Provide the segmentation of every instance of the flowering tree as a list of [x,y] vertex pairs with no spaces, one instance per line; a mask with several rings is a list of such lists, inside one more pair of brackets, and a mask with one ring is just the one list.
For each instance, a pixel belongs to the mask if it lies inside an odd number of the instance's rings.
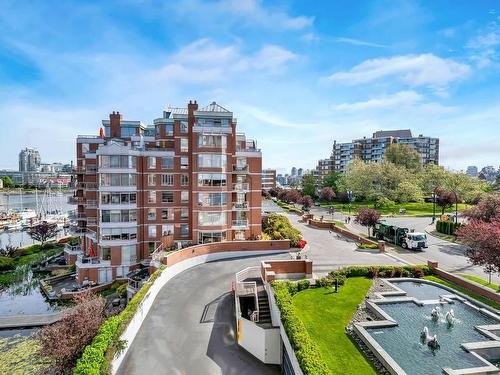
[[54,223],[49,223],[45,221],[28,229],[28,234],[33,240],[41,242],[42,245],[48,240],[55,237],[58,231],[57,225]]
[[101,297],[89,292],[87,292],[74,298],[76,304],[74,308],[68,310],[60,321],[44,327],[37,333],[36,338],[40,346],[40,354],[51,361],[53,370],[64,370],[73,367],[75,361],[81,354],[86,345],[92,341],[104,319],[103,313],[104,309],[104,301]]
[[290,189],[288,190],[283,190],[278,197],[279,199],[289,203],[296,203],[300,201],[301,197],[301,196],[300,192],[296,189]]
[[476,220],[470,221],[467,225],[460,227],[457,231],[458,238],[468,247],[467,254],[470,262],[475,265],[482,266],[487,273],[500,273],[500,219],[495,219],[491,222]]
[[363,226],[366,226],[368,231],[368,235],[370,235],[370,228],[374,227],[377,222],[378,222],[380,218],[380,214],[377,210],[369,208],[359,208],[357,211],[357,216],[356,214],[355,222]]
[[445,209],[453,207],[453,203],[454,205],[457,201],[457,197],[456,194],[450,191],[448,191],[442,188],[438,188],[435,192],[436,196],[436,205],[440,206],[442,211],[442,215],[444,215]]
[[302,197],[300,201],[303,207],[308,208],[309,208],[313,205],[313,201],[311,197],[309,195],[305,195],[307,196]]
[[269,194],[273,197],[278,197],[279,194],[283,189],[276,187],[272,187],[274,188],[269,189]]
[[320,192],[320,198],[325,201],[330,202],[332,201],[335,196],[335,195],[331,187],[324,187]]
[[472,220],[477,220],[486,222],[490,222],[495,219],[500,220],[500,197],[496,196],[492,194],[487,194],[479,200],[478,204],[474,207],[463,212],[464,216]]

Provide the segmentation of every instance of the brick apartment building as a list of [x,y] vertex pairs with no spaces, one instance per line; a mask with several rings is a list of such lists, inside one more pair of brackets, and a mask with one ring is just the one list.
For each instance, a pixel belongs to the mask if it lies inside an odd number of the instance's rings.
[[152,253],[166,244],[178,246],[219,241],[243,240],[257,238],[261,233],[261,153],[255,142],[236,132],[236,121],[232,113],[214,102],[203,108],[198,108],[198,103],[190,101],[186,108],[166,108],[162,117],[154,120],[152,125],[146,125],[139,121],[124,120],[119,112],[114,112],[105,120],[99,136],[77,136],[77,188],[73,200],[78,206],[77,212],[80,247],[73,252],[67,251],[67,257],[75,260],[80,284],[85,280],[104,283],[124,276],[130,271],[148,263]]
[[276,187],[276,170],[272,169],[266,169],[262,170],[262,189],[267,191],[271,189]]

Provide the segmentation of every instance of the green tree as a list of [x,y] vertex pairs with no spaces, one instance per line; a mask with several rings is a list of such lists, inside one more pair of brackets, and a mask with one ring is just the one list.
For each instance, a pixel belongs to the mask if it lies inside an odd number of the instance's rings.
[[4,189],[5,188],[11,188],[15,187],[15,185],[11,178],[8,176],[2,176],[0,178],[3,182]]
[[405,180],[400,182],[397,187],[394,193],[396,201],[400,203],[412,202],[421,201],[422,199],[422,192],[420,188],[417,184],[410,180]]
[[408,145],[404,144],[392,144],[387,147],[385,151],[384,156],[385,161],[401,166],[411,170],[421,170],[421,159],[419,153]]
[[338,171],[332,171],[324,178],[323,183],[323,187],[328,187],[332,188],[333,192],[337,193],[339,190],[339,183],[342,177],[342,173]]
[[458,214],[458,202],[462,200],[466,200],[470,199],[477,194],[480,190],[480,184],[474,179],[464,173],[449,173],[446,179],[445,184],[445,188],[449,191],[454,194],[455,198],[455,213]]
[[422,190],[425,195],[429,196],[436,191],[436,189],[444,187],[447,178],[450,173],[446,171],[443,167],[433,164],[428,164],[424,166],[424,167],[420,176],[420,185]]
[[316,179],[313,175],[309,174],[303,176],[302,181],[302,195],[304,196],[308,195],[311,197],[315,197],[316,195],[316,183],[317,183]]

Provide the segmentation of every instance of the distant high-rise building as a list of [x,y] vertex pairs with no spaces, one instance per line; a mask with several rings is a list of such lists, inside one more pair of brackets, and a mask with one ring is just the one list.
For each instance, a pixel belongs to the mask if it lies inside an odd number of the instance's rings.
[[262,185],[262,189],[267,191],[271,189],[276,187],[276,170],[272,169],[265,169],[263,170],[262,171],[262,176],[261,181]]
[[319,183],[322,183],[325,177],[329,175],[333,170],[333,166],[334,166],[332,158],[326,158],[328,159],[323,159],[319,160],[316,169]]
[[303,173],[303,168],[299,168],[297,171],[297,175],[300,177],[302,177]]
[[281,175],[283,174],[278,174],[276,178],[276,181],[279,185],[284,186],[287,184],[287,180],[286,176]]
[[477,177],[478,175],[478,167],[476,166],[468,166],[466,172],[466,174],[472,177]]
[[356,157],[364,161],[373,161],[377,162],[381,161],[387,147],[392,144],[406,144],[418,152],[421,158],[422,164],[438,164],[439,160],[439,139],[423,136],[413,137],[410,129],[404,130],[378,131],[373,134],[372,138],[367,138],[357,139],[347,143],[338,143],[334,141],[331,158],[333,163],[332,170],[336,170],[344,172],[347,170],[347,165]]
[[486,166],[481,169],[481,170],[478,175],[479,179],[481,179],[490,182],[494,182],[499,172],[492,166]]
[[292,167],[291,172],[291,176],[296,176],[297,174],[297,169],[296,167]]
[[39,152],[32,148],[26,148],[19,153],[19,172],[34,172],[39,170],[41,162],[41,158]]

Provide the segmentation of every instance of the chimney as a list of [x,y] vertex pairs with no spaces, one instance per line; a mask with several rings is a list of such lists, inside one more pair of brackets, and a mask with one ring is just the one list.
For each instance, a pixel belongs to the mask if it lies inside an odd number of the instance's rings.
[[120,138],[121,134],[120,124],[122,117],[122,115],[118,112],[113,111],[113,113],[109,115],[110,121],[110,137],[113,138]]
[[188,104],[188,118],[192,118],[194,115],[194,111],[198,110],[198,105],[196,101],[196,99],[193,103],[190,99],[190,102]]

